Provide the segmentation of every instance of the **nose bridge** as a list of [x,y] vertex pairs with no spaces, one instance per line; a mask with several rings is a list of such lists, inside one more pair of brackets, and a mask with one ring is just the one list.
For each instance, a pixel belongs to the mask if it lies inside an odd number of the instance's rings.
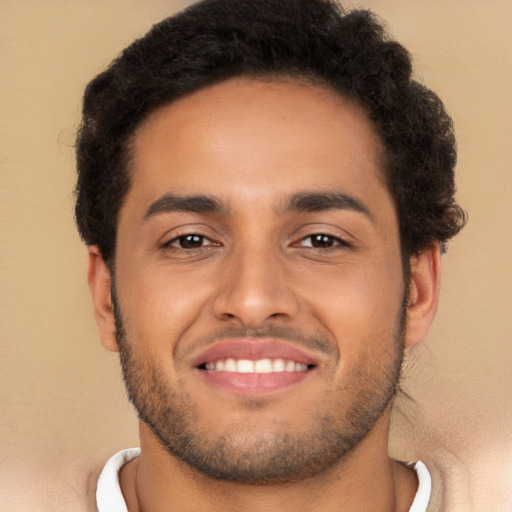
[[216,316],[225,319],[236,319],[246,327],[254,328],[259,326],[268,319],[280,317],[287,318],[293,317],[297,313],[298,307],[297,298],[290,287],[286,278],[285,259],[278,248],[268,243],[263,243],[261,239],[250,242],[247,240],[233,249],[232,253],[225,263],[225,271],[224,278],[220,279],[218,292],[214,306]]

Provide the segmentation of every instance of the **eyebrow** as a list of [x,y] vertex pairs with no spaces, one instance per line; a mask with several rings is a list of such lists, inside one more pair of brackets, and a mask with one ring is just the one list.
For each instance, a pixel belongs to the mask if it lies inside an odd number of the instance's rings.
[[361,213],[367,216],[370,220],[374,221],[374,218],[368,207],[360,200],[350,195],[338,191],[334,192],[306,192],[294,194],[287,202],[285,206],[284,212],[317,212],[337,209],[346,210],[350,210]]
[[167,194],[154,201],[149,207],[144,216],[145,221],[159,213],[174,212],[209,213],[223,213],[225,209],[218,200],[214,197],[206,195],[199,195],[183,196],[172,194]]
[[[366,215],[370,220],[374,221],[373,216],[368,208],[357,198],[341,192],[302,192],[292,195],[286,202],[283,213],[296,212],[317,212],[338,209],[355,211]],[[160,213],[173,212],[212,213],[226,213],[226,209],[217,198],[207,195],[198,195],[182,196],[174,194],[165,194],[150,205],[144,216],[145,221]]]

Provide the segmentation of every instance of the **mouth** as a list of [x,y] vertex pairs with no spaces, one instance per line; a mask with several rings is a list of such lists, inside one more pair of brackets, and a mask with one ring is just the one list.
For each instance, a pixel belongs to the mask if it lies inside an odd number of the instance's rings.
[[197,367],[201,370],[214,371],[219,372],[219,371],[248,374],[249,373],[263,374],[287,372],[303,372],[316,366],[312,364],[304,364],[291,360],[287,360],[279,358],[273,359],[268,358],[255,360],[226,358],[215,362],[207,362]]
[[218,343],[209,348],[194,360],[194,368],[199,371],[200,376],[210,385],[217,386],[237,394],[246,394],[255,395],[279,391],[298,384],[306,379],[318,367],[319,363],[315,358],[304,350],[277,340],[238,339]]

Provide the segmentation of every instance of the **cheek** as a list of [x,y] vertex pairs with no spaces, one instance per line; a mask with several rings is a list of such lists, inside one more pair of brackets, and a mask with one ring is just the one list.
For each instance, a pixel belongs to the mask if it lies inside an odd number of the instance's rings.
[[212,294],[211,286],[208,286],[209,280],[202,275],[197,275],[193,277],[185,272],[171,272],[163,265],[151,267],[147,267],[142,270],[127,267],[118,270],[118,295],[126,330],[130,335],[132,342],[136,343],[138,339],[151,339],[151,347],[176,345],[177,339],[195,323],[208,310],[207,303]]
[[311,275],[303,281],[301,296],[305,298],[310,314],[317,319],[329,330],[343,350],[348,351],[356,350],[361,344],[375,343],[394,334],[398,326],[404,288],[400,267],[384,272],[382,267],[374,265],[363,267],[354,265],[330,270],[329,274],[322,277]]

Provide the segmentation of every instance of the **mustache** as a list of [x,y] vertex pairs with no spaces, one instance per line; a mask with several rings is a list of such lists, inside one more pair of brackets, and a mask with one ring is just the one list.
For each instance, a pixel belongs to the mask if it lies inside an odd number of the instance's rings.
[[328,337],[317,333],[313,334],[308,334],[295,327],[272,324],[258,328],[249,328],[238,326],[231,326],[222,328],[196,339],[181,349],[179,343],[177,347],[181,357],[185,357],[191,353],[208,347],[216,342],[229,338],[274,338],[291,342],[295,345],[321,352],[327,355],[334,355],[338,352],[335,343],[329,340]]

